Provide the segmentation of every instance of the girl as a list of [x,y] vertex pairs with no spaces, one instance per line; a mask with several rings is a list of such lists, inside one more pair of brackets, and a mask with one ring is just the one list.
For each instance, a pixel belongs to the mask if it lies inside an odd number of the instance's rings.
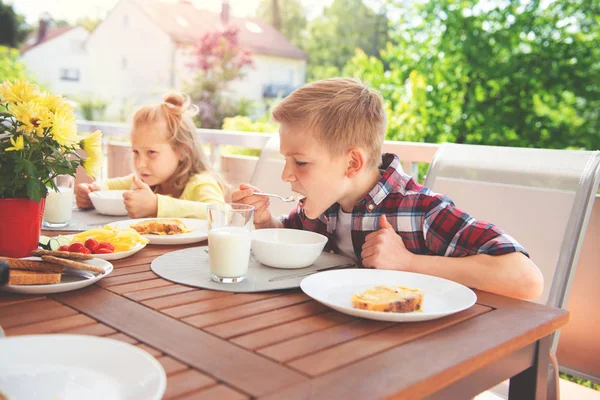
[[81,208],[92,208],[89,192],[99,190],[129,190],[122,195],[130,218],[160,217],[179,217],[206,218],[206,205],[215,202],[223,203],[228,190],[226,184],[215,174],[210,171],[208,160],[202,149],[195,133],[195,128],[192,118],[197,112],[197,107],[190,107],[189,99],[180,94],[170,93],[163,97],[163,104],[143,107],[134,115],[131,137],[135,174],[126,177],[110,179],[103,182],[79,184],[75,190],[77,206]]

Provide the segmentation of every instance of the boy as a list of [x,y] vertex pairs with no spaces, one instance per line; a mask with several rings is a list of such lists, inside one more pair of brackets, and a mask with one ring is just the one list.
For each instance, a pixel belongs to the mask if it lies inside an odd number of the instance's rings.
[[274,109],[272,118],[280,124],[280,152],[286,157],[282,180],[291,183],[292,190],[305,196],[289,215],[276,218],[270,214],[268,197],[252,195],[258,189],[243,184],[232,195],[232,201],[255,206],[255,228],[289,228],[310,230],[326,235],[334,249],[353,258],[365,267],[409,271],[437,276],[455,281],[469,287],[523,299],[532,299],[540,295],[543,289],[543,277],[522,246],[495,226],[477,220],[455,207],[451,200],[420,185],[403,172],[398,157],[392,154],[381,154],[386,127],[386,118],[381,94],[364,86],[359,80],[347,78],[333,78],[312,83],[296,90]]

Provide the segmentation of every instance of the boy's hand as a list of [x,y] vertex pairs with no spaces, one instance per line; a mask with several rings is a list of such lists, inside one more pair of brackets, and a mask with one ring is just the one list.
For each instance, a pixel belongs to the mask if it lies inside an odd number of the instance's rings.
[[269,209],[270,202],[268,196],[256,196],[252,194],[260,190],[248,184],[240,184],[239,189],[232,192],[232,203],[240,203],[255,206],[254,217],[254,223],[257,228],[271,223],[272,215]]
[[405,271],[409,270],[413,254],[407,250],[401,238],[387,220],[384,214],[379,217],[380,229],[367,235],[362,250],[361,255],[363,266],[370,268],[401,270]]
[[149,186],[136,176],[134,176],[133,181],[137,188],[137,189],[125,192],[123,195],[125,207],[129,217],[134,218],[156,217],[158,205],[158,198],[156,194],[154,194]]
[[76,203],[77,207],[81,209],[86,209],[93,208],[93,205],[88,195],[93,191],[98,191],[102,189],[96,184],[94,183],[82,183],[75,186],[75,193]]

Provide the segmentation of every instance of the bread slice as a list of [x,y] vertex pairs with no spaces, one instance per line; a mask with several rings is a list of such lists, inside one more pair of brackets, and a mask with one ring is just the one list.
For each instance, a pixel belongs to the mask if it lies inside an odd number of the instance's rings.
[[62,274],[60,273],[40,272],[20,270],[10,270],[8,285],[29,285],[52,284],[60,283]]
[[60,265],[43,261],[35,260],[0,257],[0,261],[5,261],[8,265],[11,270],[26,270],[42,272],[47,272],[60,273],[63,271],[63,267]]
[[155,220],[150,220],[142,221],[129,227],[135,229],[138,233],[143,234],[171,235],[176,234],[186,233],[191,231],[183,222],[177,219],[159,219]]
[[354,308],[380,312],[394,312],[403,313],[412,312],[420,310],[423,302],[424,292],[419,289],[413,289],[401,286],[376,286],[361,293],[354,294],[351,299]]

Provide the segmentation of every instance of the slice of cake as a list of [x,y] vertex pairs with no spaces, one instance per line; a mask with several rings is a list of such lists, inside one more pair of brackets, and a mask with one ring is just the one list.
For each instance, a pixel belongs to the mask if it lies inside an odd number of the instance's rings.
[[420,310],[422,305],[424,294],[422,290],[418,289],[413,289],[401,286],[376,286],[361,293],[357,293],[352,296],[351,300],[354,308],[380,312],[393,312],[406,313]]

